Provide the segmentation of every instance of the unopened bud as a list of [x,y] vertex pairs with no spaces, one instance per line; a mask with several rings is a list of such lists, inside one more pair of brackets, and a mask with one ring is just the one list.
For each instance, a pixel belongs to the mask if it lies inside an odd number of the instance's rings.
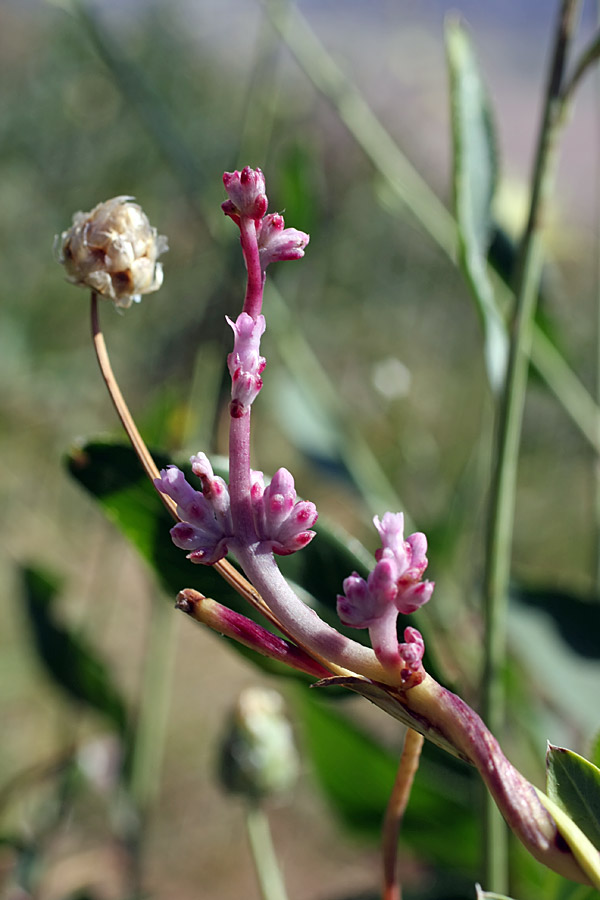
[[290,724],[285,714],[281,695],[271,689],[247,688],[241,693],[221,749],[220,772],[222,782],[229,792],[242,794],[255,800],[290,790],[298,775],[299,761]]
[[118,307],[127,308],[134,302],[140,302],[141,295],[159,290],[163,280],[162,266],[156,259],[169,248],[166,237],[158,234],[139,205],[129,196],[119,196],[99,204],[88,213],[78,212],[73,217],[73,226],[55,238],[55,250],[58,260],[65,268],[69,282],[87,287],[110,300]]

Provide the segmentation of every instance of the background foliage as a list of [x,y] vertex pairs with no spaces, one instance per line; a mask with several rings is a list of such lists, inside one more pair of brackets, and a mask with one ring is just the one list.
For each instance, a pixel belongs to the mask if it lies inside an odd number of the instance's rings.
[[[140,4],[90,7],[6,3],[0,6],[0,243],[3,301],[0,311],[0,439],[4,461],[0,622],[0,706],[4,732],[0,748],[0,872],[10,896],[122,898],[139,890],[168,898],[253,896],[254,887],[239,807],[221,795],[214,779],[216,749],[225,715],[242,684],[266,678],[252,664],[168,609],[177,588],[195,585],[223,601],[226,595],[173,552],[150,496],[121,457],[103,488],[97,466],[117,450],[97,442],[97,458],[80,435],[119,435],[89,346],[86,295],[66,285],[51,256],[52,234],[69,226],[71,214],[116,194],[134,194],[170,243],[164,288],[124,317],[103,309],[103,324],[119,379],[148,443],[180,460],[196,450],[225,451],[223,358],[230,339],[223,315],[237,308],[244,274],[235,236],[220,212],[222,171],[249,162],[266,172],[272,209],[285,209],[287,222],[312,234],[305,261],[274,273],[269,289],[268,376],[255,417],[255,460],[267,473],[284,464],[294,472],[300,494],[316,502],[323,518],[360,537],[367,550],[341,542],[326,586],[314,583],[314,566],[293,575],[326,602],[351,566],[361,567],[376,544],[369,517],[389,507],[403,508],[428,536],[436,596],[420,622],[442,679],[476,705],[481,658],[479,588],[491,436],[491,409],[478,314],[462,277],[433,234],[441,219],[414,191],[412,210],[390,186],[405,152],[449,207],[452,202],[451,147],[441,5],[367,4],[299,4],[327,50],[303,43],[319,91],[282,45],[260,4]],[[546,737],[586,755],[597,726],[598,614],[595,566],[594,454],[552,394],[535,378],[529,392],[520,470],[510,641],[514,656],[506,674],[511,706],[506,749],[528,776],[541,785]],[[292,897],[348,898],[375,895],[377,830],[401,741],[400,728],[355,699],[331,702],[281,680],[304,752],[305,770],[293,800],[271,812]],[[586,385],[594,386],[594,250],[593,87],[583,90],[566,140],[544,282],[544,327]],[[525,39],[517,11],[499,26],[491,3],[488,17],[468,9],[494,110],[499,147],[495,215],[509,235],[520,219],[551,16],[531,3]],[[470,772],[434,749],[427,752],[407,821],[403,859],[409,891],[422,898],[472,897],[477,868],[476,802]],[[514,847],[515,896],[588,900],[539,870]],[[376,156],[387,145],[357,102],[333,103],[322,94],[337,83],[333,60],[347,72],[402,154]],[[89,497],[100,492],[109,517],[144,546],[133,552]],[[152,682],[153,651],[162,646],[161,683]],[[164,729],[145,716],[155,707]],[[117,779],[119,753],[125,756],[123,779]],[[85,460],[96,466],[86,484]],[[151,574],[158,557],[162,582]]]

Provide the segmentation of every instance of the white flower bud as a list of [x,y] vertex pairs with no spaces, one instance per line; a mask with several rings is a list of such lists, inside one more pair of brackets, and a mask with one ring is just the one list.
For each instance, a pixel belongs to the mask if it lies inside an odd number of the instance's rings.
[[166,236],[158,235],[139,205],[129,196],[119,196],[99,204],[89,213],[77,212],[73,217],[73,226],[55,238],[55,250],[58,261],[65,267],[68,281],[88,288],[113,301],[117,307],[127,308],[134,302],[140,302],[141,295],[159,290],[163,280],[162,265],[155,260],[168,249]]

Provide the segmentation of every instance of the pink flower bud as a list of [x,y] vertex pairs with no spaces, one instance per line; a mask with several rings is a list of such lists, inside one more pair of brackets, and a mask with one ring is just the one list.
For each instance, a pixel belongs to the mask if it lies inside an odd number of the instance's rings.
[[254,521],[257,534],[260,541],[270,544],[272,551],[280,555],[288,555],[307,545],[316,534],[311,529],[318,517],[315,505],[307,501],[297,501],[293,476],[283,467],[275,473],[271,482],[263,491],[262,481],[258,489],[252,488],[253,509]]
[[249,411],[251,405],[262,387],[262,381],[261,374],[265,368],[266,360],[259,355],[260,339],[265,329],[265,318],[260,314],[255,320],[248,314],[243,312],[238,317],[235,323],[227,317],[227,321],[234,332],[234,351],[228,355],[227,361],[232,380],[232,394],[231,415],[235,418],[239,418]]
[[265,216],[260,225],[258,233],[258,243],[261,265],[263,272],[269,264],[275,261],[292,260],[302,258],[304,254],[304,249],[309,241],[309,235],[294,228],[285,228],[284,218],[279,214],[271,214]]
[[222,204],[222,208],[225,214],[237,221],[240,216],[246,216],[258,221],[264,217],[268,207],[268,202],[265,192],[265,181],[262,171],[258,168],[254,170],[247,166],[240,171],[225,172],[223,176],[223,183],[229,199]]
[[203,453],[192,457],[192,468],[201,479],[203,486],[203,492],[196,491],[186,480],[184,475],[175,465],[161,471],[160,476],[154,482],[157,490],[173,499],[177,504],[177,512],[181,520],[171,530],[171,536],[174,544],[180,548],[188,551],[188,558],[193,562],[211,565],[227,555],[228,541],[232,535],[233,529],[230,512],[228,487],[222,479],[214,476],[209,462]]

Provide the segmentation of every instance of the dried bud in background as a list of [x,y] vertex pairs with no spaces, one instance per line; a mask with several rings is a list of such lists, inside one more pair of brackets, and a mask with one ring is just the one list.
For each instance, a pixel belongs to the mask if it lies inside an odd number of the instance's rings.
[[256,687],[246,689],[241,693],[221,748],[220,765],[221,780],[226,789],[233,793],[243,794],[250,799],[256,800],[291,790],[298,776],[299,762],[290,723],[285,715],[282,696],[275,691]]
[[139,205],[133,202],[131,197],[119,196],[99,204],[89,213],[78,212],[74,215],[72,227],[55,238],[55,251],[59,262],[65,267],[69,281],[89,288],[114,302],[117,307],[128,308],[134,301],[139,303],[142,294],[150,293],[159,289],[163,280],[162,266],[156,259],[168,249],[166,236],[158,235]]

